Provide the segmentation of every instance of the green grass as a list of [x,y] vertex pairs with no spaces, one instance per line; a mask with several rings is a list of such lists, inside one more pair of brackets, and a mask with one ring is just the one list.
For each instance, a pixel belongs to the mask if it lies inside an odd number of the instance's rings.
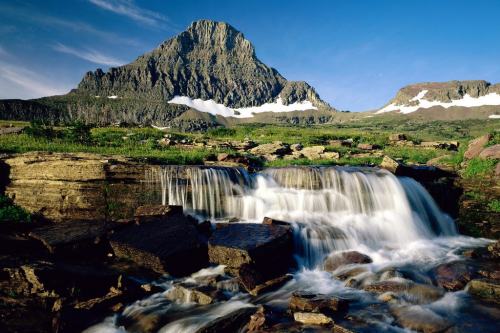
[[496,160],[491,160],[487,159],[485,160],[478,158],[472,158],[468,163],[462,175],[466,178],[470,178],[483,176],[488,174],[492,172],[497,162]]

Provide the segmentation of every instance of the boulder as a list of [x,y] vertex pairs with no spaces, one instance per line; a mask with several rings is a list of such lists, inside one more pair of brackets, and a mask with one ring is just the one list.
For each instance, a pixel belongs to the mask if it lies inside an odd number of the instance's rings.
[[299,143],[295,144],[292,144],[290,147],[292,151],[297,152],[302,150],[303,149],[303,145]]
[[344,299],[338,297],[306,293],[297,292],[293,293],[289,303],[289,307],[291,311],[296,312],[319,312],[329,314],[343,312],[347,311],[348,307],[348,301]]
[[466,263],[457,261],[440,265],[434,269],[435,278],[438,285],[443,288],[450,291],[455,291],[462,290],[473,277],[473,272],[471,268]]
[[359,143],[357,146],[358,149],[365,150],[375,150],[380,148],[381,147],[375,144]]
[[382,282],[378,282],[367,285],[363,287],[363,290],[370,292],[377,293],[384,293],[388,292],[399,293],[404,292],[409,289],[409,284],[404,282],[394,281],[380,281]]
[[337,152],[326,152],[322,154],[319,156],[323,159],[338,159],[340,158],[340,154]]
[[312,146],[310,147],[306,147],[301,150],[301,152],[307,159],[312,160],[320,159],[322,154],[325,152],[325,147],[323,146]]
[[284,279],[280,279],[288,270],[292,262],[292,258],[293,246],[291,229],[285,226],[270,224],[236,223],[238,224],[228,224],[226,227],[215,230],[209,240],[208,245],[209,249],[208,252],[210,262],[215,264],[226,265],[229,272],[237,276],[247,291],[254,293],[254,289],[268,281],[272,281],[276,279],[281,283]]
[[275,142],[273,143],[261,144],[251,149],[250,152],[255,155],[260,155],[264,156],[269,155],[275,155],[282,156],[290,152],[290,148],[288,145],[284,144],[281,142]]
[[175,285],[170,289],[166,292],[165,297],[170,300],[180,303],[196,303],[202,305],[206,305],[211,304],[220,299],[223,298],[223,294],[216,289],[209,286],[199,286],[180,283]]
[[389,137],[389,141],[395,142],[398,141],[402,141],[407,140],[407,138],[405,134],[401,133],[396,133],[394,134],[390,134]]
[[347,251],[345,252],[335,253],[327,257],[324,263],[324,269],[327,271],[334,271],[341,266],[345,265],[354,264],[364,264],[371,263],[372,259],[368,256],[359,252],[355,251]]
[[500,285],[498,281],[487,279],[475,279],[468,282],[467,289],[468,293],[478,298],[495,303],[500,304]]
[[453,156],[449,155],[443,155],[429,160],[426,163],[427,166],[435,167],[442,170],[449,172],[453,172],[455,169],[453,165],[448,163],[443,162]]
[[294,320],[303,324],[308,325],[328,325],[333,324],[333,320],[329,317],[324,314],[320,313],[300,312],[295,312],[294,315]]
[[396,323],[400,326],[407,329],[419,332],[428,333],[440,333],[444,332],[454,325],[441,316],[428,309],[423,308],[419,306],[403,306],[391,309],[391,312],[396,319]]
[[161,274],[168,273],[175,275],[184,275],[198,270],[206,264],[206,248],[200,243],[196,229],[193,225],[192,219],[181,214],[177,214],[166,218],[153,220],[139,225],[134,225],[126,227],[114,233],[110,238],[110,243],[114,252],[117,257],[128,259],[133,261],[139,265],[153,270]]
[[394,174],[398,173],[403,166],[400,162],[397,161],[386,155],[383,159],[380,165],[380,167],[389,171]]
[[488,143],[491,138],[491,134],[486,134],[471,141],[470,141],[467,149],[464,154],[464,158],[467,159],[471,159],[475,157],[478,157],[481,152],[482,151],[484,146]]
[[64,257],[71,256],[91,257],[104,256],[108,253],[108,247],[106,242],[104,242],[107,232],[113,228],[114,224],[96,221],[69,221],[47,225],[33,230],[29,234],[30,237],[39,241],[45,246],[49,253]]
[[491,146],[484,149],[479,155],[480,158],[485,159],[500,159],[500,144],[496,144],[496,145]]

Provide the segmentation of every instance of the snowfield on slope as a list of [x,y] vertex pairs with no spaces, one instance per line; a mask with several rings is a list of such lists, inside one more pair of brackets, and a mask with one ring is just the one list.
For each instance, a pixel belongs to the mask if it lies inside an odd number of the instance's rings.
[[176,96],[167,103],[184,105],[202,112],[209,113],[213,115],[218,115],[226,117],[245,118],[249,118],[254,117],[254,114],[266,112],[290,112],[294,111],[317,110],[317,107],[313,106],[311,102],[307,100],[291,104],[285,105],[280,97],[273,103],[266,103],[260,106],[240,108],[233,109],[221,104],[219,104],[212,100],[192,99],[190,97],[182,96]]
[[404,105],[397,105],[394,103],[389,104],[375,113],[378,114],[394,111],[399,111],[404,114],[412,113],[422,108],[427,109],[436,106],[440,106],[447,108],[455,106],[462,107],[476,107],[489,105],[490,106],[500,105],[500,95],[496,93],[492,93],[482,96],[476,98],[466,94],[462,99],[454,100],[450,102],[431,101],[424,99],[425,96],[429,90],[422,90],[414,97],[409,101],[418,101],[417,105],[412,106]]

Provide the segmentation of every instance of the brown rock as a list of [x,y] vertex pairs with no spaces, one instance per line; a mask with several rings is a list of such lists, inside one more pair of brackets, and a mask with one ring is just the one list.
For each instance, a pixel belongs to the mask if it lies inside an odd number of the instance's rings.
[[333,313],[343,312],[347,311],[348,307],[348,301],[344,299],[336,297],[316,294],[312,294],[296,292],[292,296],[289,303],[289,307],[291,311],[298,312],[319,312],[332,314]]
[[488,142],[491,138],[491,134],[486,134],[471,141],[470,141],[467,149],[464,154],[464,158],[467,159],[471,159],[475,157],[478,157],[481,152],[483,148]]
[[262,144],[258,146],[251,149],[250,152],[255,155],[263,155],[261,156],[273,155],[282,156],[290,152],[290,148],[288,145],[284,144],[281,142],[276,142],[272,143]]
[[294,320],[303,324],[308,325],[328,325],[333,324],[333,319],[321,313],[296,312],[294,314]]
[[183,209],[182,206],[157,205],[156,205],[145,205],[137,208],[134,215],[135,219],[138,224],[147,222],[152,221],[160,220],[168,218],[170,216],[179,215],[183,213]]
[[361,143],[357,145],[357,148],[363,150],[375,150],[380,148],[379,146],[374,144]]
[[453,324],[449,322],[444,318],[436,314],[430,310],[411,306],[405,306],[403,307],[394,308],[390,311],[396,318],[396,323],[405,328],[416,331],[426,333],[439,333],[447,331]]
[[475,279],[468,282],[467,289],[468,293],[474,296],[484,300],[500,304],[500,285],[498,281],[487,279]]
[[292,262],[292,254],[293,246],[290,228],[284,226],[271,224],[236,223],[214,231],[209,241],[209,259],[211,263],[226,265],[229,272],[237,276],[247,291],[258,294],[261,290],[271,287],[265,283],[271,281],[273,285],[282,282],[281,278],[288,270]]
[[292,225],[290,222],[286,222],[284,221],[278,220],[268,217],[264,217],[263,221],[261,222],[264,224],[279,225],[289,227],[293,226]]
[[380,167],[389,171],[395,174],[397,173],[402,166],[402,164],[388,156],[384,156],[384,157],[380,165]]
[[395,281],[380,281],[382,282],[377,282],[363,287],[364,290],[369,292],[378,293],[384,293],[389,292],[398,293],[403,292],[409,289],[409,284],[407,283]]
[[484,149],[479,155],[480,158],[485,159],[500,159],[500,144],[496,144],[496,145],[491,146]]
[[364,264],[371,263],[372,259],[368,256],[364,254],[360,253],[356,251],[345,251],[347,252],[336,253],[330,256],[325,260],[324,265],[324,269],[327,271],[334,271],[339,267],[344,265],[353,264]]
[[434,271],[436,277],[436,281],[439,286],[445,289],[452,291],[457,291],[463,289],[466,285],[472,278],[472,273],[471,268],[462,262],[453,262],[451,263],[443,264],[437,267]]
[[223,333],[238,332],[249,322],[250,318],[256,311],[255,307],[243,307],[228,314],[218,318],[211,322],[210,322],[205,326],[195,331],[197,333]]
[[401,133],[396,133],[394,134],[390,134],[389,136],[389,140],[394,142],[397,141],[402,141],[407,140],[407,138],[405,134]]
[[322,154],[325,152],[325,147],[323,146],[312,146],[310,147],[306,147],[301,150],[301,152],[307,159],[312,160],[320,159]]
[[206,305],[211,304],[223,296],[217,289],[212,288],[209,286],[192,286],[185,284],[176,284],[165,294],[166,298],[172,301],[183,303],[193,302],[202,305]]
[[203,267],[206,262],[206,251],[198,239],[198,234],[190,219],[182,215],[175,215],[166,219],[162,219],[136,225],[129,226],[118,231],[113,234],[110,239],[110,243],[116,256],[134,261],[139,265],[163,274],[167,272],[174,275],[182,275],[196,271]]

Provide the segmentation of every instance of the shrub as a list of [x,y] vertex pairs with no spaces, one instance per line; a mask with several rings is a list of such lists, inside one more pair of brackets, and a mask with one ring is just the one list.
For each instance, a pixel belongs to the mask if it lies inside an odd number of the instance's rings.
[[24,129],[25,133],[29,136],[36,138],[43,138],[51,140],[57,136],[56,132],[52,126],[46,125],[43,122],[39,121],[31,121],[29,126]]
[[66,133],[66,138],[70,141],[75,143],[86,144],[92,144],[92,137],[91,132],[92,126],[79,121],[77,121],[69,126]]
[[31,214],[22,208],[14,204],[11,199],[6,196],[0,195],[0,222],[31,222]]
[[500,213],[500,200],[496,199],[493,199],[488,205],[489,210],[493,211],[494,212]]

